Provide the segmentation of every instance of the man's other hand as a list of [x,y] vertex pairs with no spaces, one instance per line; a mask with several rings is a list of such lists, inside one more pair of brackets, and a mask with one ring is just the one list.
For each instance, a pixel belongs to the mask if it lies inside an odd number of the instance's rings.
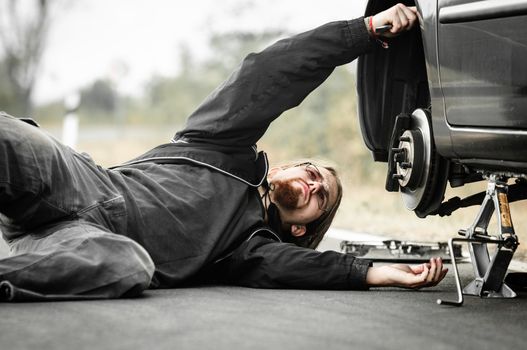
[[430,262],[413,266],[401,264],[388,265],[369,268],[366,279],[366,283],[370,286],[374,287],[379,286],[391,286],[416,289],[435,286],[444,278],[449,269],[443,268],[443,263],[441,258],[431,258]]

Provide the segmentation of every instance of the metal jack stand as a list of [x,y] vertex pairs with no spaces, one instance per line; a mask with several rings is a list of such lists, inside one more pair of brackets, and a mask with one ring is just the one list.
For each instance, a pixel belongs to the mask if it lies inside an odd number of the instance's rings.
[[[465,238],[450,238],[449,243],[450,252],[453,252],[453,242],[467,242],[474,271],[475,279],[462,290],[457,265],[453,256],[451,260],[453,265],[455,276],[458,299],[457,301],[437,300],[438,304],[461,306],[463,302],[463,294],[494,298],[513,298],[517,295],[511,288],[504,283],[506,273],[515,251],[519,243],[512,224],[507,194],[508,186],[505,179],[490,175],[485,197],[482,203],[481,208],[473,224],[468,229],[458,231]],[[496,210],[499,231],[497,236],[490,236],[487,231],[488,226],[494,210]],[[497,246],[491,257],[487,247],[491,244]]]

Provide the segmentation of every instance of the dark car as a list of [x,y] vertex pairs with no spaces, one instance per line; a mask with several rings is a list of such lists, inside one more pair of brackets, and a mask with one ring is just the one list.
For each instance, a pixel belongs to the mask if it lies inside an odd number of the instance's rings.
[[[481,1],[459,0],[416,0],[402,3],[416,6],[420,15],[420,26],[416,26],[411,32],[388,41],[389,48],[385,49],[380,45],[370,54],[358,59],[357,85],[359,100],[359,114],[364,141],[377,161],[388,162],[386,190],[401,192],[404,205],[421,217],[437,213],[444,196],[447,180],[453,188],[494,174],[525,179],[527,172],[527,0],[493,0]],[[395,5],[396,1],[372,0],[367,4],[366,15],[371,15]]]
[[[518,243],[512,225],[508,202],[527,198],[527,0],[416,0],[402,1],[405,5],[417,7],[420,25],[415,27],[409,32],[387,41],[389,48],[378,45],[372,53],[358,59],[357,82],[360,125],[365,143],[372,152],[374,160],[387,163],[386,191],[400,191],[404,206],[420,217],[431,215],[447,215],[460,207],[482,204],[473,226],[459,232],[465,237],[455,240],[468,241],[476,279],[465,288],[464,293],[485,296],[511,297],[515,294],[503,282],[506,270]],[[454,188],[480,179],[489,181],[487,191],[461,199],[457,197],[448,201],[444,199],[447,183]],[[367,5],[365,16],[373,15],[394,5],[396,1],[370,0]],[[498,215],[498,236],[492,236],[487,233],[487,227],[494,212]],[[494,253],[488,253],[487,244],[499,246]],[[462,296],[458,282],[458,295],[462,302]]]

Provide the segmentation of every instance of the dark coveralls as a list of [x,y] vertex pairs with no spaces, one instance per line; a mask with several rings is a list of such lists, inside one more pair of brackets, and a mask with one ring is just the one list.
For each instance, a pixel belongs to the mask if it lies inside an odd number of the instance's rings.
[[265,154],[256,152],[256,143],[274,119],[284,111],[297,105],[329,76],[335,67],[350,62],[373,46],[362,18],[351,21],[332,22],[316,29],[278,42],[258,54],[250,54],[228,80],[213,92],[190,117],[185,128],[176,134],[171,143],[159,146],[131,162],[109,169],[103,169],[88,158],[63,145],[38,128],[6,115],[0,116],[0,226],[11,251],[10,257],[0,260],[0,294],[6,300],[108,298],[137,295],[146,288],[170,288],[196,281],[210,281],[265,288],[366,289],[365,278],[370,262],[335,252],[319,252],[284,242],[280,232],[269,227],[264,220],[264,208],[257,189],[266,177],[268,167]]

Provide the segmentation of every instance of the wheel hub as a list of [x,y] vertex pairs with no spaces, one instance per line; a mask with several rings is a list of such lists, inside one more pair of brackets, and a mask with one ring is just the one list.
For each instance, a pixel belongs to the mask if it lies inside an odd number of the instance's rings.
[[399,181],[402,198],[405,205],[409,210],[415,210],[422,201],[425,196],[429,177],[431,169],[432,145],[430,126],[426,113],[420,109],[416,109],[412,115],[410,130],[405,130],[399,139],[399,144],[397,148],[392,149],[393,154],[396,165],[396,173],[392,176]]
[[423,143],[423,134],[418,130],[406,130],[399,139],[399,148],[394,150],[394,160],[396,164],[397,178],[400,186],[414,189],[420,183],[424,161]]

